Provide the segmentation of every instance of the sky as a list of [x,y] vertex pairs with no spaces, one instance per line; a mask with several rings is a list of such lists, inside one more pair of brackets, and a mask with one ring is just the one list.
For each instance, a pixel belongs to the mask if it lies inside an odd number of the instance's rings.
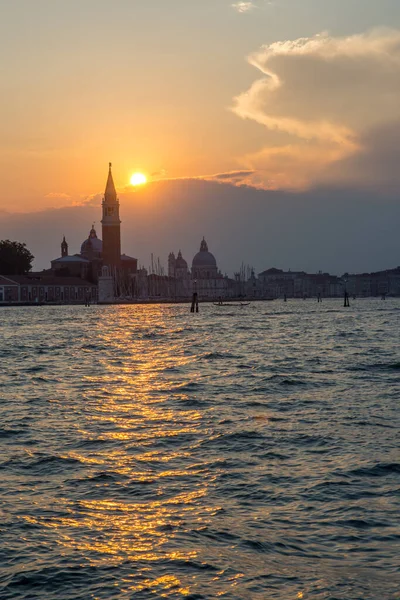
[[[388,230],[375,228],[384,214],[389,223],[398,218],[397,202],[400,179],[397,148],[400,131],[400,0],[67,0],[0,0],[0,238],[25,233],[40,269],[59,254],[57,238],[64,234],[78,244],[98,215],[109,160],[113,163],[114,178],[121,200],[124,248],[145,264],[151,246],[164,255],[180,243],[188,254],[196,252],[199,235],[211,236],[209,243],[221,252],[221,268],[231,272],[240,256],[262,268],[274,266],[346,270],[348,263],[358,271],[399,264],[400,242],[387,240]],[[291,238],[264,236],[272,221],[282,232],[300,214],[304,225]],[[137,193],[129,187],[130,175],[139,170],[151,180],[146,193]],[[318,231],[326,231],[319,255],[323,263],[318,267],[303,232],[315,239]],[[193,223],[193,203],[190,192],[206,210]],[[343,254],[338,247],[344,234],[354,250]],[[166,221],[178,210],[180,215],[175,230]],[[221,242],[236,238],[236,249],[225,249]],[[334,230],[328,227],[340,217],[345,227]],[[243,224],[242,208],[251,218],[246,228]],[[231,210],[231,197],[238,203],[236,211]],[[201,179],[212,185],[198,186]],[[165,227],[156,223],[163,216]],[[70,224],[66,214],[75,214]],[[24,227],[35,222],[35,230]],[[47,222],[45,232],[38,224]]]

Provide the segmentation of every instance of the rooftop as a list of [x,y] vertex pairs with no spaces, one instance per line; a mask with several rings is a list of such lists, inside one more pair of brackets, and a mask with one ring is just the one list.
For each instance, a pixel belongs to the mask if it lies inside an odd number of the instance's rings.
[[36,285],[41,286],[45,285],[49,286],[93,286],[94,284],[88,281],[82,279],[78,277],[72,277],[42,276],[36,273],[34,274],[20,275],[10,276],[10,280],[14,282],[19,285]]
[[63,263],[73,263],[71,262],[80,263],[88,263],[88,265],[90,261],[84,258],[83,258],[79,255],[67,255],[69,256],[61,257],[50,262]]
[[126,261],[130,260],[128,261],[135,261],[138,259],[129,256],[125,254],[121,254],[121,260],[124,261],[124,260]]
[[0,276],[0,285],[3,286],[15,285],[15,281],[13,281],[13,280],[3,276]]

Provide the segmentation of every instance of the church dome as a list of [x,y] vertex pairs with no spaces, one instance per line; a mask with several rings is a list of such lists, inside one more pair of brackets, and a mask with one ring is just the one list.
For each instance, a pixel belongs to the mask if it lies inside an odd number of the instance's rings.
[[180,250],[176,259],[175,266],[178,269],[187,269],[188,266],[186,261],[182,256],[182,254]]
[[96,231],[93,225],[91,231],[90,229],[89,237],[82,243],[81,248],[81,254],[93,253],[98,254],[102,254],[102,240],[98,239]]
[[197,268],[217,268],[216,260],[213,254],[208,251],[208,246],[204,238],[201,243],[200,250],[193,259],[192,263],[192,267],[196,269]]

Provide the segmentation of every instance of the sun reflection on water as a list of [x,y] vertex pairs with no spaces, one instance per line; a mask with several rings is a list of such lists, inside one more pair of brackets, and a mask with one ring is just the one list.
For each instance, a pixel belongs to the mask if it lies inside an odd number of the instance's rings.
[[[82,385],[84,392],[84,410],[75,426],[83,448],[61,452],[60,459],[77,463],[82,470],[66,482],[74,487],[76,499],[73,503],[66,497],[58,498],[58,512],[46,517],[25,517],[26,521],[54,531],[62,556],[78,552],[92,565],[119,565],[128,562],[146,564],[169,561],[194,561],[199,557],[196,543],[182,545],[178,536],[187,529],[187,521],[204,526],[220,507],[200,507],[214,478],[207,478],[201,461],[193,461],[191,447],[202,424],[203,414],[190,406],[190,397],[182,389],[193,382],[195,375],[181,376],[194,359],[186,355],[183,347],[174,343],[155,346],[153,340],[135,339],[137,325],[127,322],[127,326],[103,331],[99,325],[100,346],[107,350],[99,356],[98,367],[84,375]],[[129,578],[121,582],[121,589],[133,593],[148,589],[164,598],[169,591],[185,597],[191,591],[175,573],[152,578],[142,576],[139,582]],[[153,330],[154,322],[151,317],[147,327]],[[173,481],[174,485],[169,490],[165,481]],[[140,331],[146,330],[146,323],[140,322]],[[185,440],[176,447],[173,440]]]
[[[8,423],[0,428],[3,485],[0,481],[0,499],[7,501],[0,526],[8,579],[0,592],[12,581],[15,591],[37,589],[39,595],[70,598],[77,588],[80,598],[121,598],[231,597],[264,600],[269,597],[302,598],[318,595],[332,597],[340,595],[355,563],[375,566],[388,586],[397,557],[387,540],[395,539],[397,519],[394,482],[398,467],[394,430],[390,427],[397,417],[387,383],[395,389],[399,363],[390,358],[396,368],[346,371],[372,360],[368,347],[353,356],[341,343],[341,352],[333,355],[330,346],[335,335],[331,317],[321,320],[316,328],[309,323],[320,315],[304,304],[276,306],[266,320],[264,307],[253,306],[237,315],[209,307],[202,308],[199,316],[190,316],[185,307],[152,306],[146,307],[57,307],[25,317],[25,326],[9,327],[10,339],[18,340],[8,352],[25,345],[24,355],[7,367],[10,375],[2,392],[7,399]],[[381,318],[369,345],[378,345],[383,334],[385,351],[393,326],[387,328]],[[352,595],[375,597],[368,587]],[[325,374],[321,367],[328,354],[331,362]],[[351,393],[357,377],[360,393]],[[69,325],[60,327],[60,313]],[[398,307],[390,318],[397,323]],[[385,361],[384,352],[376,360]],[[368,391],[372,381],[373,397]]]

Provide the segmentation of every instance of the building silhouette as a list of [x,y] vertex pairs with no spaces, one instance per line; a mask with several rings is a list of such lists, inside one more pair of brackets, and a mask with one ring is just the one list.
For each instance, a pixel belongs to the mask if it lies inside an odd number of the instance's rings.
[[93,223],[86,239],[82,243],[78,254],[68,255],[68,244],[64,235],[61,245],[61,257],[51,261],[51,268],[49,273],[65,277],[71,276],[78,277],[97,283],[103,267],[107,266],[110,274],[116,269],[123,274],[135,274],[137,270],[137,259],[121,253],[121,223],[119,211],[119,202],[112,174],[110,162],[102,206],[102,232],[103,240],[99,239]]
[[205,237],[201,241],[199,250],[194,256],[190,267],[180,251],[168,255],[168,270],[166,275],[160,259],[152,260],[151,269],[139,268],[137,259],[121,253],[121,230],[120,207],[110,162],[102,204],[102,241],[98,236],[93,223],[86,239],[82,242],[79,253],[69,255],[69,247],[65,234],[60,245],[60,256],[51,261],[51,268],[38,273],[30,272],[21,276],[0,276],[0,303],[78,303],[102,301],[108,302],[142,300],[186,301],[197,293],[199,300],[216,300],[236,297],[242,299],[313,298],[343,297],[344,292],[357,297],[380,296],[385,297],[400,296],[400,267],[373,273],[351,274],[345,273],[341,278],[322,272],[310,274],[303,271],[295,271],[270,268],[261,272],[257,276],[250,266],[242,265],[233,280],[219,270],[215,256],[210,251]]
[[102,234],[103,238],[102,257],[103,266],[111,268],[120,267],[121,261],[121,222],[119,214],[119,204],[111,170],[112,164],[109,162],[109,169],[105,192],[102,204]]

